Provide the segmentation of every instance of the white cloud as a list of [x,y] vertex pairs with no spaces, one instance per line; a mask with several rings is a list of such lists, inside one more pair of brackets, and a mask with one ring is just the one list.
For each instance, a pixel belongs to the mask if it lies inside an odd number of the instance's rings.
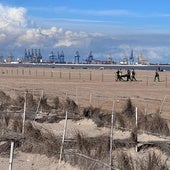
[[149,58],[151,58],[153,60],[160,60],[160,57],[156,51],[148,51],[148,54],[147,54]]
[[20,36],[19,35],[18,41],[22,42],[20,43],[28,42],[33,43],[34,42],[38,42],[41,38],[41,34],[40,34],[38,29],[29,29],[24,33],[26,34],[24,34]]
[[4,5],[0,4],[0,29],[9,29],[7,30],[14,28],[16,29],[21,27],[25,27],[27,22],[26,21],[25,17],[26,11],[26,9],[21,7],[18,8],[14,7],[2,6]]
[[[114,36],[114,38],[111,36],[107,36],[96,31],[93,33],[88,33],[81,31],[65,30],[61,27],[51,26],[51,28],[43,28],[31,27],[27,25],[26,12],[27,10],[24,8],[20,8],[4,6],[0,4],[0,39],[1,49],[0,53],[4,53],[9,54],[9,52],[15,51],[14,56],[23,56],[25,48],[39,48],[43,51],[42,55],[45,56],[52,50],[64,50],[69,55],[74,55],[75,51],[80,50],[80,55],[85,56],[92,50],[94,54],[94,58],[105,56],[111,54],[118,60],[122,59],[124,55],[130,55],[130,52],[133,48],[135,55],[142,53],[144,57],[150,60],[160,61],[163,60],[169,60],[170,52],[169,48],[170,40],[169,42],[170,36],[166,36],[158,35],[155,39],[154,35],[147,36],[139,35],[130,35]],[[116,15],[116,13],[114,14],[114,11],[103,11],[104,15]],[[117,11],[117,14],[126,14],[126,12],[121,11]],[[98,14],[102,14],[101,10]],[[95,12],[94,10],[90,13]]]
[[6,40],[7,37],[6,34],[2,34],[4,33],[0,34],[0,42],[4,42],[2,41]]
[[39,11],[49,12],[58,13],[63,13],[76,14],[80,15],[80,14],[99,16],[119,16],[130,15],[133,14],[129,11],[125,9],[114,9],[104,10],[88,9],[84,10],[80,9],[76,9],[72,8],[64,7],[43,8],[39,7],[41,8],[32,8],[32,10]]
[[90,10],[83,10],[71,9],[67,9],[67,12],[71,13],[82,14],[90,15],[99,16],[116,16],[129,15],[132,14],[128,11],[123,9],[119,9],[105,10],[92,10],[94,9]]
[[[84,32],[76,32],[69,30],[65,30],[62,28],[58,28],[54,26],[50,28],[34,28],[27,25],[26,13],[27,9],[20,7],[18,8],[14,7],[4,6],[0,3],[0,42],[3,47],[3,45],[5,46],[0,49],[2,49],[7,53],[15,48],[15,52],[20,53],[23,53],[25,48],[44,48],[50,52],[52,48],[68,47],[75,46],[80,47],[85,46],[89,43],[86,39],[82,44],[82,39],[84,39],[88,38],[88,34]],[[20,50],[22,49],[23,51]],[[18,52],[17,51],[18,48]]]
[[68,47],[75,44],[75,43],[69,40],[65,39],[66,40],[60,40],[54,45],[54,49],[55,48],[59,47],[64,46]]

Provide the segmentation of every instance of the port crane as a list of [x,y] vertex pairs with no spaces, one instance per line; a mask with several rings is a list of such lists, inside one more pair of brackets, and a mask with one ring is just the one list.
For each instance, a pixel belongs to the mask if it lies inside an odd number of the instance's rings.
[[64,53],[62,50],[60,54],[58,50],[58,57],[59,63],[64,63],[64,57],[65,59]]
[[138,64],[143,64],[143,65],[148,63],[148,60],[143,57],[142,54],[139,54],[138,57]]
[[86,64],[91,64],[94,59],[93,60],[93,55],[91,50],[88,57],[85,61],[88,63]]
[[76,51],[76,55],[74,57],[74,63],[78,63],[79,65],[80,54],[79,56],[79,51]]

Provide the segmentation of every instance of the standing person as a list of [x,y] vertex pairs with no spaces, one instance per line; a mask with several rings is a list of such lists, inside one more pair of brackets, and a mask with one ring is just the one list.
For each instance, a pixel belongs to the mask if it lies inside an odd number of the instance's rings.
[[117,74],[117,78],[116,81],[119,81],[117,80],[121,81],[121,76],[119,68],[116,73]]
[[136,74],[135,70],[133,68],[132,72],[132,76],[131,80],[133,81],[133,80],[137,81],[135,76]]
[[155,73],[154,81],[156,81],[156,79],[160,82],[158,70],[156,70]]
[[120,76],[122,76],[122,69],[120,69],[119,72]]
[[127,73],[127,81],[131,80],[131,72],[128,68]]

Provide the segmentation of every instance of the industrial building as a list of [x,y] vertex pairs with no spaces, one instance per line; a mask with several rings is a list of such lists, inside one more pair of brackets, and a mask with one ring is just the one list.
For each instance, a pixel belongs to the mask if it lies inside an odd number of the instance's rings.
[[40,63],[42,60],[42,56],[40,50],[41,49],[25,49],[24,63],[25,62],[36,63]]
[[49,55],[49,62],[52,63],[65,63],[65,56],[63,51],[61,51],[61,54],[58,50],[57,55],[58,56],[55,55],[53,51],[51,51],[51,53]]

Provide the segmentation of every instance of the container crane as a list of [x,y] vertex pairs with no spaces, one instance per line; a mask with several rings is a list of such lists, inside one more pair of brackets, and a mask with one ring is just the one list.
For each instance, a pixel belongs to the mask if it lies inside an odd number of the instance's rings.
[[78,51],[76,51],[76,55],[74,57],[74,63],[78,63],[79,65],[79,60],[80,56]]

